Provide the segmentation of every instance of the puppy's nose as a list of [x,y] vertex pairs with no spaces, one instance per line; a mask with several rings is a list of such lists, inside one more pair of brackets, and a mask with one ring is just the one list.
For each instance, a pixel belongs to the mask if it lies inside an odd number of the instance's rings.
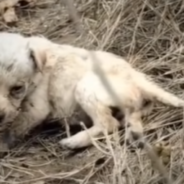
[[4,120],[5,116],[5,114],[0,113],[0,123]]

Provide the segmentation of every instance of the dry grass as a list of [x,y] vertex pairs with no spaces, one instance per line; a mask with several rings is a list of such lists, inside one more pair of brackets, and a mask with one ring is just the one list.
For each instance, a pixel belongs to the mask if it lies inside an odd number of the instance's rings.
[[[72,21],[66,7],[58,0],[39,0],[35,8],[17,9],[20,20],[17,25],[9,26],[0,21],[0,30],[7,30],[13,32],[20,32],[27,35],[36,34],[42,34],[59,43],[67,43],[94,49],[102,49],[113,52],[129,59],[136,67],[150,75],[166,89],[182,97],[183,96],[184,68],[183,60],[184,24],[184,2],[181,0],[136,0],[113,0],[103,0],[99,1],[91,0],[76,0],[76,6],[79,13],[82,27],[78,27]],[[143,149],[132,152],[123,145],[121,145],[119,140],[124,138],[116,134],[112,137],[109,136],[106,141],[99,143],[98,148],[93,147],[75,154],[69,151],[62,150],[58,145],[58,141],[62,136],[60,131],[49,132],[41,131],[43,132],[38,134],[33,134],[29,140],[25,141],[17,148],[10,153],[4,156],[0,161],[0,183],[15,184],[21,183],[24,184],[65,184],[154,184],[160,184],[165,183]],[[148,117],[144,118],[147,140],[155,144],[161,144],[163,141],[170,146],[163,146],[163,149],[157,150],[162,161],[166,164],[165,169],[168,173],[168,177],[172,178],[175,183],[180,184],[184,182],[183,174],[184,170],[183,133],[183,110],[164,106],[160,104],[156,104],[153,113]],[[171,151],[168,147],[172,147]]]

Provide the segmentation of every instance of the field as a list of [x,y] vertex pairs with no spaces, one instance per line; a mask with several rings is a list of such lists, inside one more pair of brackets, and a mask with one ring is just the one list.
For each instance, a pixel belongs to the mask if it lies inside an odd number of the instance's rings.
[[[16,7],[17,15],[19,19],[16,24],[9,25],[1,21],[0,26],[0,31],[18,32],[27,35],[36,35],[41,34],[58,43],[66,43],[93,49],[101,49],[112,52],[126,58],[135,66],[149,75],[164,88],[184,99],[184,1],[180,0],[112,0],[75,0],[75,5],[79,17],[75,16],[75,11],[67,8],[64,4],[62,0],[40,0],[32,7]],[[99,143],[98,147],[90,147],[86,149],[75,152],[64,150],[58,145],[58,141],[65,135],[65,131],[61,130],[60,126],[56,123],[50,124],[46,127],[38,127],[24,140],[14,149],[0,158],[0,183],[5,184],[163,184],[167,183],[180,184],[184,183],[184,148],[183,109],[172,108],[156,102],[154,109],[150,116],[144,118],[145,135],[149,143],[153,145],[159,157],[155,157],[149,149],[138,149],[133,151],[125,146],[122,142],[124,135],[123,130],[115,135],[109,136],[107,140]],[[158,165],[157,161],[161,161],[162,165]],[[164,174],[167,179],[162,179]]]

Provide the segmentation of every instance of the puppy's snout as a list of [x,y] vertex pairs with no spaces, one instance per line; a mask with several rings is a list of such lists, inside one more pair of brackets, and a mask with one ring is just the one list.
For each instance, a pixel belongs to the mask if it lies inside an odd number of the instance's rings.
[[5,116],[5,114],[4,113],[0,113],[0,123],[4,120]]

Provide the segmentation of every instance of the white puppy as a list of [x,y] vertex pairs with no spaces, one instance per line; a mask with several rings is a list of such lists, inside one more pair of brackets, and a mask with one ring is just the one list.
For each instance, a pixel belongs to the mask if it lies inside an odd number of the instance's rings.
[[82,108],[93,121],[93,126],[87,130],[82,131],[68,138],[61,140],[60,144],[64,147],[72,149],[88,146],[92,143],[91,138],[96,138],[105,132],[110,133],[117,129],[120,125],[118,121],[113,117],[110,108],[118,105],[108,92],[98,76],[94,71],[94,61],[91,54],[95,55],[98,63],[102,69],[106,77],[118,96],[123,107],[126,122],[128,122],[128,139],[137,139],[143,134],[143,130],[141,117],[143,113],[144,100],[157,100],[169,105],[176,107],[184,107],[184,101],[173,94],[169,93],[146,78],[144,74],[136,70],[127,62],[122,58],[111,53],[100,51],[92,51],[67,45],[59,45],[52,42],[45,38],[39,37],[24,37],[18,34],[0,33],[0,77],[0,120],[6,124],[11,123],[9,129],[4,136],[10,144],[18,137],[22,137],[29,132],[29,130],[39,124],[48,117],[57,118],[63,118],[71,115],[78,105]]

